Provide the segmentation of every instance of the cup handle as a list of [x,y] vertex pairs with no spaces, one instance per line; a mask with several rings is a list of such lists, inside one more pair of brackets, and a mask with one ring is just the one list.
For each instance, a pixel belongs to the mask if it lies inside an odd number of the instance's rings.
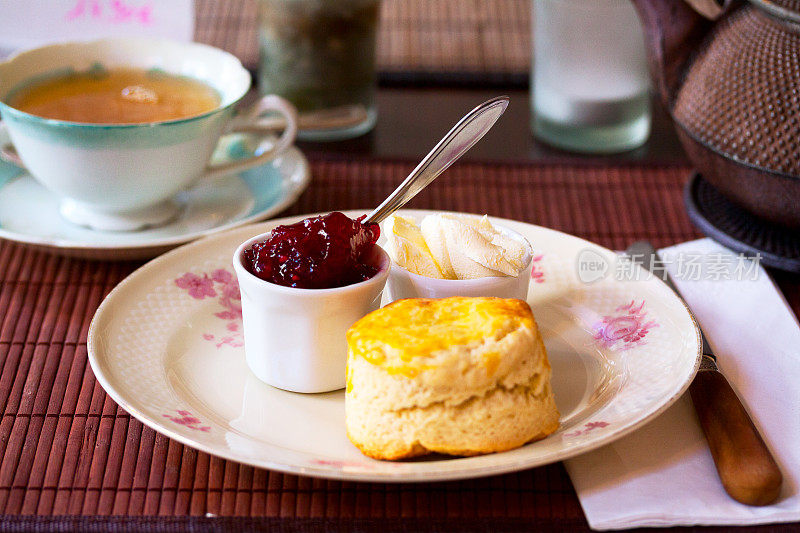
[[[25,168],[22,161],[11,143],[10,142],[0,146],[0,159],[17,166],[21,168]],[[7,126],[0,119],[0,137],[7,137]]]
[[[240,116],[234,118],[228,128],[226,133],[246,132],[265,134],[255,153],[263,152],[245,159],[226,163],[208,165],[204,174],[204,178],[213,178],[262,165],[271,160],[292,145],[296,137],[298,126],[297,112],[293,105],[286,100],[276,95],[266,95]],[[268,121],[262,123],[258,121],[267,113],[278,113],[283,119],[278,121],[283,125],[283,132],[276,142],[270,134],[276,131],[275,124]]]

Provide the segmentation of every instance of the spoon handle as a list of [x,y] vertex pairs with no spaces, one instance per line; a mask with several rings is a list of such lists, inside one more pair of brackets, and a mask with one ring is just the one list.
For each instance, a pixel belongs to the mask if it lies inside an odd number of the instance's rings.
[[429,184],[465,153],[489,131],[505,110],[509,102],[509,96],[499,96],[482,103],[467,114],[444,136],[391,195],[366,217],[364,224],[379,223],[392,213],[404,205]]

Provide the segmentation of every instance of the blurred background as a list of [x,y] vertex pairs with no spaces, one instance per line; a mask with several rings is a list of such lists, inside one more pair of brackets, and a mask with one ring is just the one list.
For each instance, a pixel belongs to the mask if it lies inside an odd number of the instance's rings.
[[[377,66],[380,81],[384,83],[413,81],[439,83],[491,83],[504,86],[527,86],[531,47],[530,22],[531,0],[382,0],[377,44]],[[195,0],[196,21],[195,40],[226,49],[239,57],[248,68],[256,69],[258,62],[258,0]]]

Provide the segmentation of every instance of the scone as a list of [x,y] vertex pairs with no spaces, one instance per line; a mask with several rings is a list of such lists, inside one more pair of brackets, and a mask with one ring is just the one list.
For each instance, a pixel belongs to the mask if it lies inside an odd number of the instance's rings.
[[347,333],[348,351],[346,399],[346,428],[349,439],[365,454],[373,458],[392,460],[412,457],[434,452],[465,456],[504,451],[547,436],[558,428],[559,417],[550,384],[551,369],[542,340],[530,308],[526,302],[513,299],[452,297],[444,299],[409,299],[397,301],[364,317],[353,325]]

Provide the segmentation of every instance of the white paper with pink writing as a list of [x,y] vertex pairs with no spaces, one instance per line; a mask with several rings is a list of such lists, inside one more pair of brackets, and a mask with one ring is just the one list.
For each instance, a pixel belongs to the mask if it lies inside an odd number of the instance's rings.
[[192,40],[194,32],[194,6],[192,0],[1,0],[0,5],[0,58],[14,51],[62,41],[87,40],[107,37],[148,36],[187,41]]

